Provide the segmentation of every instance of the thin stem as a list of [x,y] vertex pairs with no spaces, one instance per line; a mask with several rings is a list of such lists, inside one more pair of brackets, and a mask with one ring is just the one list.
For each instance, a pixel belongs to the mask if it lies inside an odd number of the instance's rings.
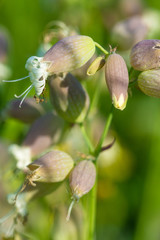
[[96,47],[97,47],[106,55],[108,55],[109,54],[107,50],[104,49],[101,45],[96,42],[94,42]]
[[84,138],[89,149],[89,152],[92,154],[94,152],[94,148],[86,132],[85,128],[83,124],[81,124],[79,125]]
[[[88,198],[88,215],[89,213],[88,220],[88,226],[89,224],[88,233],[88,237],[85,239],[90,240],[94,240],[95,238],[95,229],[96,217],[96,213],[97,197],[97,181],[98,177],[96,175],[96,178],[94,186],[90,192],[89,191]],[[95,165],[97,165],[97,162],[95,162]],[[97,169],[97,166],[96,167]]]
[[105,125],[104,130],[97,146],[95,150],[94,155],[95,157],[99,157],[98,156],[101,150],[102,146],[103,143],[107,134],[113,117],[113,106],[112,106],[108,117]]
[[[97,195],[97,182],[98,176],[96,176],[96,179],[95,184],[93,188],[89,193],[88,199],[89,201],[88,211],[89,213],[89,221],[88,236],[87,240],[94,240],[95,238],[95,225],[96,213]],[[94,155],[96,159],[95,162],[96,170],[97,168],[97,161],[96,161],[101,151],[102,145],[108,132],[109,128],[110,127],[113,116],[113,106],[112,106],[108,117],[105,125],[104,130],[97,146],[95,150],[93,155]],[[98,174],[98,171],[97,172]]]

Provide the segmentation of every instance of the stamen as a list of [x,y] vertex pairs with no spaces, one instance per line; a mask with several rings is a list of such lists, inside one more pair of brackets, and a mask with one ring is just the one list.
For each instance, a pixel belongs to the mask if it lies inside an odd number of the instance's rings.
[[19,105],[19,108],[21,108],[22,104],[26,97],[33,87],[33,85],[31,85],[28,91],[24,96],[21,101]]
[[29,86],[23,93],[18,96],[15,94],[14,96],[17,98],[19,98],[23,96],[27,91],[33,87],[33,84]]
[[66,219],[66,221],[69,221],[71,213],[73,206],[75,203],[75,199],[73,199],[69,207]]
[[23,80],[27,78],[29,78],[29,76],[24,77],[19,79],[13,80],[2,80],[2,82],[17,82]]

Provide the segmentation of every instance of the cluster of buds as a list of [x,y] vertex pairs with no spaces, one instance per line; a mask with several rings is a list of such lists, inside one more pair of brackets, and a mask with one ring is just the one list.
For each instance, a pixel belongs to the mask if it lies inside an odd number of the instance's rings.
[[139,42],[132,48],[130,58],[131,65],[135,70],[142,71],[139,75],[138,78],[138,85],[141,91],[147,95],[150,96],[159,98],[160,96],[160,82],[159,78],[160,74],[160,40],[151,39],[149,40],[144,40]]
[[[108,52],[91,38],[87,36],[73,35],[62,39],[55,44],[41,57],[32,56],[27,61],[25,67],[29,72],[29,76],[12,81],[16,82],[30,77],[31,85],[20,95],[15,97],[19,98],[23,96],[22,100],[16,100],[11,102],[6,110],[6,114],[10,117],[20,120],[25,123],[30,123],[32,124],[21,146],[13,145],[10,147],[10,151],[17,160],[17,168],[22,169],[27,175],[25,181],[20,190],[15,196],[15,201],[22,190],[28,191],[29,187],[37,188],[39,192],[46,187],[45,191],[53,189],[53,184],[63,182],[70,173],[69,182],[73,200],[69,208],[67,219],[68,220],[74,203],[93,188],[96,178],[96,169],[94,163],[88,159],[82,160],[73,168],[74,162],[71,156],[64,152],[54,150],[44,154],[52,144],[57,143],[63,130],[64,120],[70,123],[82,123],[87,115],[89,107],[89,96],[81,84],[70,72],[84,66],[93,56],[95,52],[95,48],[98,47],[103,51],[104,55],[96,58],[91,64],[87,71],[87,75],[93,75],[104,66],[107,85],[112,99],[113,105],[118,109],[122,110],[126,107],[126,103],[128,98],[128,84],[129,80],[127,67],[122,57],[113,50],[107,59]],[[43,94],[47,78],[49,83],[50,98],[56,113],[52,111],[46,113],[43,107],[26,98],[31,89],[35,88],[36,96]],[[17,106],[21,107],[22,102],[24,106],[21,110]],[[43,188],[40,187],[39,183],[43,184]],[[32,162],[32,158],[37,158]]]
[[[43,191],[44,196],[49,189],[49,191],[54,188],[54,184],[61,183],[65,179],[66,179],[72,168],[73,168],[74,162],[71,156],[64,152],[55,150],[49,152],[45,154],[41,157],[31,163],[27,166],[26,177],[24,183],[20,189],[16,194],[10,194],[7,201],[11,204],[14,204],[13,209],[7,215],[0,219],[0,234],[7,238],[13,237],[17,228],[18,221],[17,220],[21,219],[21,221],[24,225],[27,215],[27,210],[26,206],[32,195],[37,195],[37,193],[31,194],[26,194],[29,193],[29,189],[27,189],[30,185],[36,188],[36,184],[38,185],[38,191]],[[5,229],[4,225],[5,225],[7,220],[11,221],[11,226],[9,229]],[[46,183],[45,189],[39,185],[37,183]]]
[[[72,201],[68,211],[67,220],[69,220],[72,208],[74,203],[79,200],[82,196],[86,194],[93,188],[96,178],[96,168],[92,161],[88,160],[81,160],[73,169],[74,162],[71,156],[64,152],[56,150],[54,150],[45,154],[41,157],[29,164],[26,171],[27,175],[23,185],[14,197],[14,201],[17,201],[17,197],[20,195],[22,191],[29,191],[29,186],[33,186],[34,188],[38,187],[38,192],[39,191],[42,190],[40,185],[37,184],[42,182],[42,189],[44,183],[46,183],[45,188],[44,194],[46,194],[46,190],[50,190],[50,184],[53,183],[57,186],[56,183],[59,183],[65,180],[69,176],[69,184],[71,189],[73,202]],[[53,192],[53,185],[51,185],[52,190]],[[30,195],[29,198],[34,196]]]

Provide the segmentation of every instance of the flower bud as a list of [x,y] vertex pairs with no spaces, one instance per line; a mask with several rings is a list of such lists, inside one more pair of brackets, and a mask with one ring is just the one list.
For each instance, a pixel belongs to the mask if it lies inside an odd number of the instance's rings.
[[148,70],[160,67],[160,59],[159,61],[160,55],[160,40],[152,39],[150,40],[144,40],[139,42],[132,48],[130,56],[130,62],[132,67],[137,70],[142,71]]
[[87,71],[87,75],[93,75],[98,71],[104,66],[106,61],[105,62],[105,57],[99,56],[101,57],[98,57],[92,62]]
[[63,128],[63,120],[54,114],[54,113],[50,112],[36,120],[31,127],[26,137],[23,142],[21,147],[16,145],[11,145],[10,147],[10,151],[17,161],[17,167],[21,169],[25,168],[27,164],[31,162],[31,158],[37,155],[42,153],[44,151],[52,144],[58,141],[59,138],[61,134],[61,132]]
[[127,50],[131,48],[133,45],[142,40],[145,38],[149,30],[147,25],[144,21],[142,17],[137,15],[135,16],[134,16],[116,23],[112,30],[112,35],[111,35],[113,42],[114,42],[119,45],[117,46],[123,50]]
[[46,43],[52,43],[56,41],[54,40],[60,40],[66,37],[70,36],[77,35],[77,32],[71,27],[66,25],[64,22],[60,21],[53,21],[49,22],[44,30],[43,37],[43,42]]
[[7,107],[5,110],[5,115],[7,115],[7,116],[21,121],[25,123],[31,123],[37,119],[39,117],[45,112],[41,104],[37,104],[33,98],[26,98],[23,103],[23,108],[19,108],[19,105],[21,100],[17,99],[12,100],[7,106]]
[[34,182],[59,182],[63,181],[67,176],[73,167],[74,163],[73,159],[66,153],[61,151],[54,150],[54,151],[49,152],[44,155],[27,166],[30,171],[29,180],[29,181]]
[[160,69],[156,69],[154,70],[150,70],[142,72],[138,77],[138,85],[141,91],[147,95],[150,96],[160,98]]
[[128,72],[126,64],[124,60],[119,54],[113,53],[108,58],[106,63],[105,74],[106,81],[109,91],[111,95],[112,101],[115,108],[122,110],[126,107],[126,105],[128,97],[128,87],[129,79]]
[[70,175],[69,182],[70,180],[70,186],[74,198],[77,199],[81,198],[82,196],[86,194],[91,190],[94,185],[96,177],[96,170],[95,166],[91,161],[87,160],[82,160],[84,161],[79,162],[75,168],[72,171]]
[[80,83],[74,76],[69,73],[67,74],[63,74],[62,78],[60,75],[54,76],[54,75],[50,77],[49,81],[50,91],[50,97],[51,101],[53,104],[55,109],[59,115],[67,121],[72,123],[75,122],[82,122],[84,119],[88,110],[89,104],[89,97],[85,90],[83,88]]
[[59,41],[48,50],[44,56],[43,59],[44,62],[50,62],[50,65],[47,70],[50,73],[55,73],[68,72],[78,68],[85,64],[93,55],[95,51],[95,44],[91,37],[86,36],[76,35],[74,36],[70,36],[63,39]]

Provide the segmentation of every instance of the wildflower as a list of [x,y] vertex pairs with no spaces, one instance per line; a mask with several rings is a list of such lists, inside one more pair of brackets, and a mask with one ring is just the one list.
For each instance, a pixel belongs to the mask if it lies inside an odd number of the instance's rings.
[[72,208],[76,200],[77,202],[81,197],[89,192],[93,187],[95,182],[96,176],[96,169],[94,164],[89,160],[82,160],[82,161],[77,164],[77,165],[72,171],[69,178],[70,186],[72,193],[72,195],[73,201],[72,201],[68,211],[67,220],[69,220]]
[[[26,63],[25,68],[29,71],[29,75],[23,78],[15,80],[10,80],[11,82],[15,82],[23,80],[29,77],[32,84],[21,94],[19,96],[15,95],[16,99],[21,97],[24,96],[21,101],[19,106],[20,108],[24,100],[33,87],[35,88],[36,95],[39,96],[41,95],[45,87],[46,79],[47,81],[48,76],[59,73],[68,72],[78,68],[84,65],[93,55],[95,51],[95,43],[91,38],[87,36],[76,35],[74,36],[70,36],[63,39],[59,41],[48,50],[43,57],[39,57],[33,56],[28,59]],[[3,80],[5,82],[10,82],[10,81]]]

